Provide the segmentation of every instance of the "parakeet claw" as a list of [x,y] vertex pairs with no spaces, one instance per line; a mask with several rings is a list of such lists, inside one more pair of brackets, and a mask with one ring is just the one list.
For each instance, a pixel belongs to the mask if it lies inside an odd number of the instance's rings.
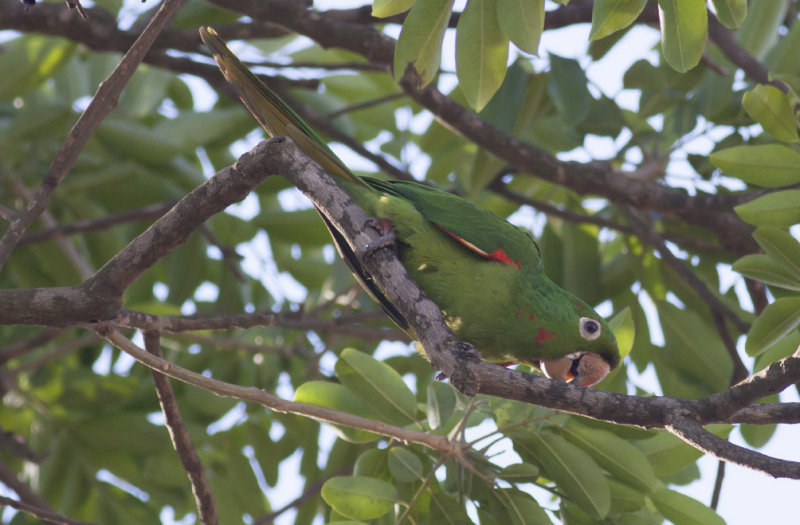
[[[463,342],[459,342],[455,351],[454,354],[458,359],[463,359],[475,361],[481,361],[481,356],[478,350],[471,344]],[[441,381],[448,379],[448,376],[442,372],[439,372],[436,376],[436,380]]]
[[396,246],[396,236],[393,228],[391,222],[385,219],[378,219],[370,218],[368,221],[367,226],[372,228],[378,232],[381,236],[378,240],[368,245],[365,252],[365,255],[372,255],[377,251],[384,248],[390,248],[394,249]]
[[458,342],[458,348],[455,353],[457,358],[470,360],[477,361],[481,361],[481,354],[474,346],[469,343],[463,342]]

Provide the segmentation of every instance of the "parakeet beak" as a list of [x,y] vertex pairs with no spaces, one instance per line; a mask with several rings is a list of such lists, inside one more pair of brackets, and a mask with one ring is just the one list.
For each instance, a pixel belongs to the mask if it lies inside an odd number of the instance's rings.
[[597,354],[589,353],[573,353],[558,359],[540,361],[540,367],[542,371],[548,378],[585,387],[590,387],[600,382],[610,371],[610,364]]

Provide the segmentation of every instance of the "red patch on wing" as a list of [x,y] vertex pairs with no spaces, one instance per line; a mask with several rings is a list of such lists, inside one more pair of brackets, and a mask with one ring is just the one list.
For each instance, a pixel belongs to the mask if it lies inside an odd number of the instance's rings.
[[532,313],[528,316],[529,321],[534,321],[536,319],[536,315]]
[[540,327],[538,332],[535,338],[535,343],[538,347],[544,342],[552,339],[557,334],[554,332],[549,332],[542,327]]
[[470,251],[488,259],[519,268],[522,266],[520,262],[512,260],[502,249],[497,249],[491,252],[488,252],[478,247],[472,243],[450,231],[438,224],[433,223],[442,231],[457,241]]
[[488,254],[488,258],[508,265],[515,266],[518,268],[521,268],[521,263],[517,261],[514,261],[508,257],[504,250],[501,249],[497,249]]
[[581,302],[577,302],[577,307],[580,309],[584,308],[584,304]]
[[517,309],[515,313],[515,318],[519,318],[521,314],[521,310],[519,309]]

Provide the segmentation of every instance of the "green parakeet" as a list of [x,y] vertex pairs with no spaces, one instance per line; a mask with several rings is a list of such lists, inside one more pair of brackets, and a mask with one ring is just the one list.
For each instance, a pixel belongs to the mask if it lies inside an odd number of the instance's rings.
[[[316,161],[370,215],[392,226],[399,258],[419,286],[440,308],[446,323],[458,338],[475,346],[486,360],[499,363],[520,362],[538,367],[548,377],[585,386],[593,386],[621,361],[614,334],[605,321],[588,305],[552,282],[544,273],[539,248],[530,235],[489,211],[455,195],[415,182],[373,179],[354,175],[329,148],[321,137],[272,91],[261,83],[238,59],[211,28],[201,28],[200,34],[226,78],[234,87],[245,106],[270,136],[287,135],[310,157]],[[339,251],[361,283],[397,324],[412,337],[417,338],[404,318],[373,283],[340,234],[328,224]]]

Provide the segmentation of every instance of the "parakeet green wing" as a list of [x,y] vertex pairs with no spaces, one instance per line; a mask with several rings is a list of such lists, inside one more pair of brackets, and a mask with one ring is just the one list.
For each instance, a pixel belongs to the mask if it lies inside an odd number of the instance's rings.
[[[247,108],[270,135],[286,135],[323,168],[369,214],[392,226],[400,260],[425,293],[438,305],[448,326],[459,338],[474,345],[486,360],[498,362],[522,362],[538,367],[550,377],[584,386],[594,385],[619,363],[619,353],[614,335],[603,318],[581,300],[556,285],[544,274],[538,247],[530,235],[487,210],[455,195],[412,181],[390,181],[358,177],[350,171],[308,124],[246,68],[210,28],[201,28],[201,37],[213,54],[227,80],[232,84]],[[342,234],[321,214],[341,254],[361,284],[379,303],[400,328],[415,336],[408,323],[372,280]]]

